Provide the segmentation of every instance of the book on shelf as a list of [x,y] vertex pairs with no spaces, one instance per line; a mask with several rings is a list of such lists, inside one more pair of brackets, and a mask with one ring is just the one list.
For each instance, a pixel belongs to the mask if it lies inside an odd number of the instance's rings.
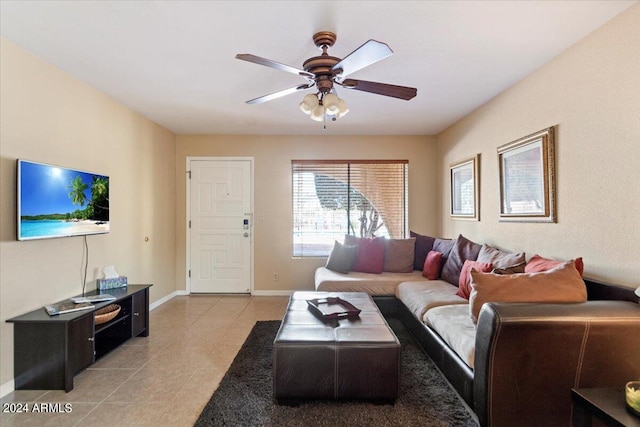
[[111,301],[116,299],[116,297],[112,295],[108,294],[99,294],[95,295],[92,295],[84,297],[75,297],[70,299],[75,303],[96,302]]
[[44,310],[51,316],[85,310],[94,308],[94,305],[88,302],[79,303],[75,303],[72,301],[65,301],[62,302],[44,306]]

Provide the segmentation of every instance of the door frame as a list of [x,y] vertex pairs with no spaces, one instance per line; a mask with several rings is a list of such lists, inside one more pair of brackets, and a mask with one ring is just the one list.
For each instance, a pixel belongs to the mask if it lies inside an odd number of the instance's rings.
[[250,247],[250,295],[254,294],[254,237],[255,229],[254,224],[255,220],[254,211],[254,169],[255,157],[222,157],[200,156],[186,156],[186,219],[185,223],[186,239],[185,279],[185,286],[186,294],[191,295],[191,280],[190,276],[191,264],[191,253],[190,249],[191,239],[189,223],[191,216],[191,193],[190,189],[191,185],[190,174],[192,161],[249,161],[250,167]]

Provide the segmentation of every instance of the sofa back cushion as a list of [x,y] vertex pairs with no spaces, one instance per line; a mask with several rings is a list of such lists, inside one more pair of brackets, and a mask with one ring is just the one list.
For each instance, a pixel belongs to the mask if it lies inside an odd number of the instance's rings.
[[472,289],[469,301],[469,308],[472,319],[476,323],[482,305],[486,302],[527,302],[550,303],[572,303],[585,302],[587,298],[586,286],[575,266],[575,262],[566,262],[551,270],[543,272],[506,275],[501,275],[490,273],[481,273],[471,270],[471,285]]
[[359,248],[355,245],[344,245],[337,241],[335,241],[334,246],[327,260],[326,267],[330,270],[345,274],[351,270],[355,262]]
[[408,239],[385,239],[385,243],[383,267],[383,271],[399,273],[409,273],[414,270],[415,248],[415,244],[416,238],[410,238]]
[[469,240],[460,234],[454,244],[443,266],[441,274],[441,278],[453,285],[458,286],[460,274],[465,261],[470,260],[475,261],[477,258],[482,246]]
[[436,239],[433,237],[421,235],[410,230],[410,237],[415,238],[414,268],[416,270],[422,270],[428,253],[433,249],[433,246]]
[[491,272],[493,273],[505,275],[510,274],[515,274],[524,273],[525,269],[526,261],[508,267],[502,268],[496,268],[494,267]]
[[526,261],[526,257],[524,252],[514,253],[505,252],[485,244],[484,244],[480,250],[477,259],[478,262],[489,263],[493,264],[494,268],[504,270],[509,269],[515,266],[521,266],[523,271],[517,271],[524,274],[524,264]]
[[443,253],[443,261],[447,259],[452,249],[456,242],[454,239],[450,239],[434,238],[433,250]]
[[383,272],[384,252],[386,239],[381,237],[373,238],[360,238],[346,234],[344,243],[345,245],[358,246],[358,252],[355,262],[352,267],[352,271],[379,274]]

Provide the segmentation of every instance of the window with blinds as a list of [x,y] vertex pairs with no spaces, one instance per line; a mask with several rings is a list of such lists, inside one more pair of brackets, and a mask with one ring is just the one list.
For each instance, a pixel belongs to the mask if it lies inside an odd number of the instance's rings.
[[407,231],[408,160],[329,161],[316,161],[292,160],[293,224],[293,256],[298,257],[328,256],[336,240],[343,242],[345,233],[360,237],[374,237],[405,238]]

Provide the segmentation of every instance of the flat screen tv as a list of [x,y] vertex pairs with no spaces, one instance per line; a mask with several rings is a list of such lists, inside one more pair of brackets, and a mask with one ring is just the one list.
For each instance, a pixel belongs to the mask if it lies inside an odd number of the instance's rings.
[[27,240],[109,233],[109,176],[23,160],[17,161],[17,240]]

